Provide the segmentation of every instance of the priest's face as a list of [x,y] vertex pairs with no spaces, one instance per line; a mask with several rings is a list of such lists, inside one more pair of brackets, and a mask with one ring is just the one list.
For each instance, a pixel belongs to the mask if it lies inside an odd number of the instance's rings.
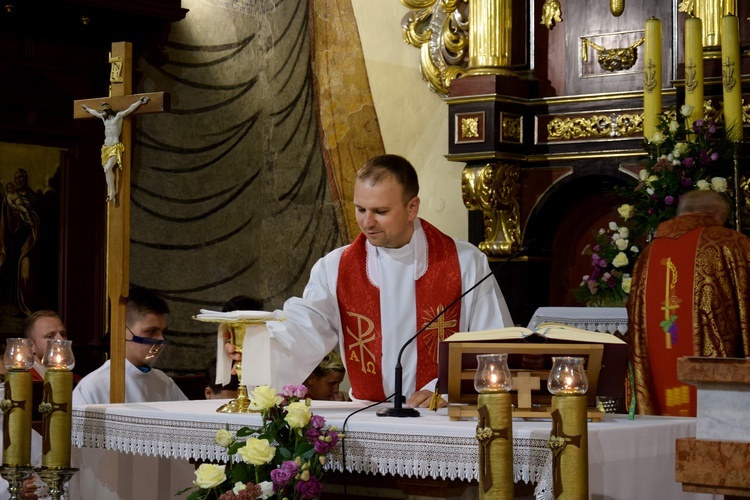
[[131,324],[126,324],[126,359],[137,367],[150,366],[154,363],[163,349],[165,341],[163,333],[167,325],[166,315],[150,312],[143,315]]
[[389,248],[401,248],[410,241],[414,230],[413,221],[417,217],[420,201],[418,195],[408,200],[404,200],[403,188],[393,176],[385,176],[373,185],[370,181],[357,180],[354,187],[354,203],[358,225],[369,242],[375,246]]

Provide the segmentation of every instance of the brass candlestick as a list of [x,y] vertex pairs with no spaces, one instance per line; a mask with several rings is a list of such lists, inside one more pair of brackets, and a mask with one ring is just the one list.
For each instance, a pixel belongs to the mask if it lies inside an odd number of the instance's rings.
[[29,466],[20,467],[16,466],[7,466],[3,465],[0,469],[0,474],[9,484],[8,491],[10,495],[10,500],[16,500],[21,499],[21,495],[23,491],[23,483],[32,475],[32,468]]
[[514,482],[512,436],[512,417],[511,396],[509,392],[512,387],[512,378],[507,363],[507,353],[477,355],[478,365],[474,381],[475,389],[479,392],[477,409],[478,413],[477,438],[479,445],[479,465],[480,469],[479,486],[480,499],[512,500],[514,496]]
[[34,469],[39,476],[49,487],[49,497],[54,500],[59,500],[64,493],[64,486],[79,469],[75,468],[57,467],[48,467],[42,466]]
[[[244,384],[242,374],[242,360],[235,362],[234,367],[238,377],[238,394],[236,398],[218,408],[216,412],[227,413],[248,413],[249,400],[247,394],[247,390]],[[233,345],[235,352],[242,353],[246,330],[245,324],[239,323],[232,323],[227,325],[230,335],[230,343]]]

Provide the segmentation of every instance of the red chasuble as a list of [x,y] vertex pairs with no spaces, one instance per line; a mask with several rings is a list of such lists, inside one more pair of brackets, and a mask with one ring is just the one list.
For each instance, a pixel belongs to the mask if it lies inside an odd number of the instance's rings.
[[694,274],[697,246],[703,228],[698,228],[678,239],[662,238],[656,240],[649,256],[646,286],[646,314],[647,342],[657,413],[663,415],[688,416],[696,414],[696,388],[677,379],[677,358],[694,355],[693,316]]
[[[382,380],[382,345],[380,291],[367,277],[367,253],[365,236],[361,233],[342,254],[338,271],[337,294],[344,338],[344,354],[347,358],[348,373],[355,398],[373,401],[379,401],[385,398]],[[416,294],[417,320],[415,333],[431,320],[447,305],[460,295],[462,288],[459,262],[455,242],[422,219],[421,225],[426,237],[428,253],[427,259],[428,265],[425,274],[418,278],[415,285]],[[459,330],[460,306],[459,302],[446,315],[439,319],[417,339],[417,389],[422,387],[437,376],[437,348],[439,342]],[[394,350],[402,346],[388,346]],[[395,367],[384,367],[390,371]]]

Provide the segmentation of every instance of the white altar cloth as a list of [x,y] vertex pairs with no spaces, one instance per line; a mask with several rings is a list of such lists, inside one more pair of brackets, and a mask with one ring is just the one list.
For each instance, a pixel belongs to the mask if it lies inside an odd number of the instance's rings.
[[541,307],[536,310],[527,327],[532,330],[542,323],[552,323],[563,324],[590,331],[626,334],[628,327],[628,319],[626,307]]
[[[251,414],[222,414],[214,412],[219,403],[215,400],[181,402],[96,405],[73,408],[73,438],[75,446],[81,448],[81,464],[87,468],[97,466],[86,461],[87,448],[102,448],[123,454],[179,459],[173,462],[188,464],[187,459],[221,460],[223,449],[213,442],[216,430],[228,424],[231,430],[260,424],[260,416]],[[375,409],[369,409],[350,418],[347,424],[345,441],[346,467],[349,471],[406,476],[477,480],[478,446],[475,438],[476,420],[450,421],[444,408],[435,414],[423,409],[421,418],[382,418],[374,415]],[[637,417],[633,422],[622,416],[607,415],[603,421],[589,424],[590,497],[598,499],[666,498],[673,499],[706,499],[712,496],[682,493],[680,483],[675,482],[675,438],[695,436],[695,419],[671,417]],[[513,419],[514,466],[516,479],[537,483],[536,498],[551,498],[551,454],[546,447],[551,425],[548,420],[525,421]],[[328,424],[341,427],[345,418],[362,404],[314,401],[313,412],[324,416]],[[338,447],[331,463],[334,468],[342,470],[342,448]],[[190,478],[181,487],[190,487]],[[141,500],[149,497],[132,496]]]

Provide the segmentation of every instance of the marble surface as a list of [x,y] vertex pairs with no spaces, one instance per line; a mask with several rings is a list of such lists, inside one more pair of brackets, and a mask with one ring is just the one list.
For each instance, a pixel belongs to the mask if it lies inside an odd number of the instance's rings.
[[676,443],[676,454],[675,458],[676,470],[676,481],[683,483],[683,491],[729,495],[750,496],[750,444],[719,441],[700,440],[691,438],[677,438]]

